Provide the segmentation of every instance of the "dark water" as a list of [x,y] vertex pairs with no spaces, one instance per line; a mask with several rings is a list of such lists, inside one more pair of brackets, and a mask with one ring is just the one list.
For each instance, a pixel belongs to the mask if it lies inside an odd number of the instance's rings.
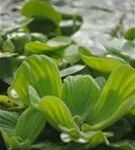
[[[84,45],[88,47],[100,47],[99,41],[102,37],[107,36],[110,31],[117,23],[122,14],[125,13],[125,16],[123,24],[123,28],[126,29],[131,26],[135,26],[135,0],[52,0],[51,3],[55,5],[62,11],[69,13],[73,12],[74,13],[78,13],[82,15],[84,19],[84,22],[82,26],[80,31],[73,35],[74,40],[75,40],[82,45]],[[0,24],[1,28],[4,27],[11,26],[11,24],[15,19],[19,18],[19,14],[18,10],[20,7],[21,0],[0,0]]]

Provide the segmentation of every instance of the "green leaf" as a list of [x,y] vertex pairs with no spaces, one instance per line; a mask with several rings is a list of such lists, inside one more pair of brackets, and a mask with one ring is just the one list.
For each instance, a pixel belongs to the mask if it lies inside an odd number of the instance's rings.
[[109,133],[104,133],[101,131],[89,131],[91,132],[83,133],[82,132],[82,136],[87,142],[87,143],[85,147],[88,148],[93,148],[103,143],[105,143],[107,146],[109,143],[109,142],[107,138],[107,137],[111,137],[113,135]]
[[46,35],[39,33],[35,33],[37,32],[33,33],[30,34],[32,38],[32,42],[33,41],[46,42],[48,39]]
[[128,40],[134,40],[135,38],[135,27],[131,27],[133,28],[129,28],[124,34],[124,38]]
[[64,82],[62,89],[62,99],[67,106],[70,110],[73,115],[74,116],[78,115],[81,116],[83,121],[91,114],[93,107],[95,104],[100,95],[100,89],[99,87],[92,77],[88,75],[78,75],[76,76],[72,76],[65,79]]
[[66,36],[58,36],[54,38],[53,38],[48,41],[47,42],[48,45],[54,47],[60,47],[69,46],[67,45],[71,44],[72,40],[70,37]]
[[68,108],[62,101],[62,100],[56,97],[48,96],[47,96],[43,98],[40,103],[40,109],[43,111],[48,122],[55,128],[62,131],[61,137],[62,141],[67,143],[71,141],[73,141],[78,143],[87,144],[83,146],[92,147],[94,147],[104,142],[105,142],[108,144],[107,136],[108,137],[112,136],[112,134],[104,133],[100,131],[92,131],[85,133],[80,131],[76,124],[75,123],[71,114]]
[[125,60],[132,61],[130,60],[135,59],[135,41],[129,41],[122,39],[121,40],[117,39],[113,39],[113,40],[106,41],[105,40],[103,44],[106,49],[108,52],[117,56],[119,56],[125,59]]
[[0,110],[0,131],[4,131],[10,133],[12,133],[14,128],[16,125],[17,119],[18,121],[19,115],[17,113],[13,112],[6,111],[2,110]]
[[71,38],[62,36],[57,36],[57,37],[50,39],[52,40],[47,41],[47,43],[43,43],[38,41],[34,42],[29,42],[28,45],[27,43],[25,47],[27,51],[33,53],[38,53],[36,54],[41,53],[52,51],[59,50],[60,50],[60,49],[65,47],[69,45],[71,42]]
[[88,49],[82,46],[79,46],[79,53],[83,55],[90,56],[92,56],[93,55],[91,51],[91,50]]
[[57,47],[51,47],[45,43],[39,42],[40,41],[36,41],[34,42],[30,42],[25,45],[25,50],[26,48],[27,53],[34,54],[41,54],[47,51],[48,52],[49,51],[53,51],[57,49]]
[[8,149],[13,150],[28,150],[29,148],[30,143],[31,145],[31,141],[30,140],[26,140],[24,141],[20,138],[7,133],[8,132],[3,132],[2,130],[2,135],[6,145]]
[[78,45],[73,44],[71,45],[65,49],[65,53],[63,57],[63,60],[65,63],[73,65],[74,64],[80,60],[80,57],[78,49],[79,49]]
[[70,67],[64,69],[60,71],[61,77],[65,77],[69,75],[77,73],[82,70],[86,67],[85,65],[77,64],[75,65],[74,65]]
[[135,106],[133,106],[129,112],[130,114],[135,115]]
[[34,141],[43,129],[45,126],[45,118],[42,112],[39,111],[33,108],[28,108],[27,110],[23,112],[21,116],[20,116],[18,120],[14,131],[14,135],[17,137],[19,137],[24,140],[22,141],[29,140],[30,140],[32,144]]
[[112,144],[111,143],[111,147],[112,147],[117,150],[134,150],[135,148],[135,141],[130,141],[126,140],[128,141],[123,141]]
[[68,129],[72,129],[77,128],[72,116],[69,110],[65,104],[64,104],[62,100],[56,97],[51,96],[47,96],[43,98],[40,103],[40,109],[44,112],[46,119],[53,127],[57,129],[61,129],[61,127],[67,128]]
[[132,83],[135,83],[135,69],[127,65],[122,65],[113,70],[104,88],[101,96],[97,102],[95,106],[91,116],[89,116],[89,123],[93,125],[93,129],[95,130],[105,128],[113,124],[126,114],[134,105],[135,99],[135,84]]
[[33,18],[46,18],[51,20],[58,25],[61,20],[61,15],[51,6],[47,3],[42,1],[36,0],[31,0],[27,2],[26,2],[21,9],[21,14],[27,17],[31,18],[35,17]]
[[100,72],[106,73],[110,73],[113,69],[120,65],[124,63],[127,63],[122,60],[117,58],[113,59],[115,58],[100,57],[92,56],[81,55],[81,57],[85,64],[89,66],[91,68]]
[[8,93],[12,99],[16,100],[16,102],[21,103],[28,105],[30,105],[29,92],[29,86],[31,86],[36,90],[38,95],[41,97],[43,97],[47,95],[51,95],[60,97],[61,93],[61,88],[62,84],[59,72],[57,67],[53,60],[46,56],[42,55],[32,55],[34,56],[30,56],[26,61],[24,61],[20,67],[17,72],[14,80],[12,85],[11,86],[8,91]]
[[123,56],[123,57],[127,57],[132,60],[133,59],[135,59],[135,41],[128,41],[124,43],[122,48],[120,52]]
[[36,90],[31,86],[29,86],[29,96],[31,104],[31,106],[38,109],[39,104],[40,100],[40,98]]

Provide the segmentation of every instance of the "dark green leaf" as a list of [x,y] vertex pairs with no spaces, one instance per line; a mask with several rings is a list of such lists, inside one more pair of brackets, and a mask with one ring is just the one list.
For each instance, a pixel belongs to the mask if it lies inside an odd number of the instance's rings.
[[12,39],[6,39],[8,40],[4,41],[2,49],[3,52],[8,52],[13,53],[15,51],[15,47],[12,41],[10,40]]
[[[43,18],[35,18],[35,19],[30,22],[30,23],[25,26],[25,28],[27,31],[32,33],[35,32],[47,35],[51,37],[54,36],[56,36],[57,32],[56,34],[57,26],[52,20],[51,20]],[[57,35],[61,35],[60,33]]]
[[6,35],[8,36],[8,40],[9,38],[12,42],[14,46],[15,50],[15,52],[22,53],[23,53],[25,44],[31,41],[31,37],[28,33],[20,32],[15,32],[11,34]]
[[125,39],[130,40],[134,40],[135,38],[135,27],[131,27],[133,28],[130,28],[126,31],[124,35]]
[[[16,70],[17,70],[21,63],[25,58],[26,57],[20,56],[15,57],[16,54],[15,53],[9,54],[11,53],[0,53],[0,70],[1,70],[0,72],[0,76],[1,80],[2,80],[8,83],[11,83],[14,75],[15,75]],[[6,68],[5,66],[6,63]]]
[[114,149],[119,150],[134,150],[135,148],[135,141],[123,141],[121,142],[120,142],[112,144],[111,145]]
[[12,133],[14,129],[14,128],[16,125],[17,119],[18,121],[19,115],[18,114],[14,112],[4,111],[5,110],[0,110],[0,131],[4,131],[10,133]]

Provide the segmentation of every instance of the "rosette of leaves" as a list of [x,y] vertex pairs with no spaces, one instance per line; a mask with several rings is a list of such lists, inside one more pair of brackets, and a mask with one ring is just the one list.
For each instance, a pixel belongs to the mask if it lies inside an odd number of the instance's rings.
[[[4,116],[2,121],[0,121],[0,128],[2,132],[5,142],[10,149],[29,149],[39,135],[43,130],[45,126],[45,122],[47,122],[54,128],[60,132],[60,136],[62,141],[68,143],[72,142],[78,143],[83,147],[82,149],[92,148],[103,143],[110,145],[108,140],[112,135],[112,133],[103,131],[112,125],[128,113],[130,109],[134,106],[135,98],[135,76],[135,70],[131,66],[123,64],[115,68],[110,75],[102,91],[99,86],[92,76],[88,75],[81,75],[71,76],[65,79],[63,83],[62,82],[59,71],[56,65],[52,59],[46,56],[42,55],[32,55],[25,61],[22,64],[18,70],[13,82],[11,86],[8,91],[9,97],[12,100],[21,107],[25,107],[27,109],[19,116],[13,113],[12,120],[11,117],[11,112],[5,112],[9,114],[5,117],[4,112],[0,113]],[[10,127],[10,123],[9,118],[14,124]],[[117,144],[113,147],[120,147]]]
[[[59,65],[63,64],[61,60],[64,55],[65,50],[72,42],[71,38],[67,36],[71,35],[77,31],[80,27],[83,21],[81,16],[76,14],[68,14],[60,12],[55,8],[44,1],[38,0],[29,0],[23,4],[20,10],[21,16],[22,14],[22,18],[9,28],[3,29],[1,33],[0,34],[0,68],[1,72],[0,75],[0,79],[5,82],[5,81],[9,83],[12,81],[12,78],[15,73],[16,69],[20,65],[20,62],[18,66],[18,59],[16,62],[16,57],[13,57],[14,53],[18,54],[19,55],[23,55],[24,57],[33,54],[45,54],[53,58]],[[5,62],[9,65],[8,69],[5,69],[3,65]],[[11,57],[9,58],[5,58],[6,53],[11,53]],[[68,22],[72,23],[69,26]]]

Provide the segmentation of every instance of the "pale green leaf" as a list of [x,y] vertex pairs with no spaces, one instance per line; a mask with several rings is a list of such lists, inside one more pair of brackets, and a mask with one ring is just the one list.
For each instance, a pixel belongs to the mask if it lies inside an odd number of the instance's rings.
[[56,37],[51,39],[47,41],[47,44],[52,47],[63,47],[68,45],[71,44],[72,41],[70,37],[66,36],[58,36]]
[[122,65],[114,69],[109,78],[104,88],[101,96],[97,102],[91,116],[89,116],[89,123],[93,125],[93,129],[99,129],[107,127],[113,124],[122,117],[131,109],[135,102],[135,70],[131,67],[127,65]]
[[65,49],[65,53],[63,57],[63,60],[65,63],[73,65],[75,63],[80,60],[80,57],[78,49],[79,49],[78,45],[73,44],[71,45]]
[[37,108],[37,110],[39,105],[40,99],[40,98],[36,90],[31,86],[29,86],[29,96],[31,104],[31,106]]
[[58,96],[58,98],[61,94],[61,88],[62,84],[59,72],[57,67],[55,63],[53,60],[46,56],[42,55],[32,55],[34,56],[30,56],[26,61],[24,61],[18,70],[12,85],[11,86],[8,92],[11,98],[12,98],[18,102],[18,103],[21,102],[27,105],[31,104],[30,103],[29,94],[29,89],[28,91],[29,86],[31,86],[36,90],[38,95],[41,97],[43,97],[47,95],[51,95]]
[[40,33],[35,33],[37,32],[29,34],[31,35],[32,41],[46,42],[48,39],[49,38],[45,35]]
[[50,52],[58,50],[62,48],[64,48],[70,44],[71,42],[71,38],[63,36],[60,36],[53,38],[47,42],[45,43],[37,41],[33,42],[29,42],[29,43],[25,45],[25,49],[30,53],[35,53],[39,54],[41,53]]
[[106,73],[110,73],[113,69],[122,64],[125,63],[123,60],[117,58],[113,59],[115,58],[100,57],[92,56],[81,55],[81,57],[85,64],[89,66],[91,68],[100,72]]
[[104,46],[108,52],[121,57],[129,61],[130,60],[135,59],[135,41],[133,40],[134,41],[130,41],[123,39],[111,39],[113,40],[108,40],[104,42],[103,43]]
[[65,77],[69,75],[77,73],[82,70],[86,67],[85,65],[77,64],[74,65],[67,68],[63,69],[60,71],[61,77]]
[[45,52],[52,51],[53,51],[57,49],[57,47],[51,47],[45,43],[44,43],[37,41],[33,41],[35,42],[30,42],[25,45],[25,48],[28,53],[35,54],[41,54]]
[[98,84],[99,85],[101,90],[103,89],[106,82],[106,79],[104,77],[100,76],[98,77],[96,77],[95,80]]
[[87,75],[78,75],[76,76],[71,76],[65,79],[64,82],[62,89],[62,99],[67,106],[70,110],[73,115],[74,116],[78,115],[82,117],[82,120],[85,120],[91,113],[92,109],[100,95],[100,87],[98,85],[91,76]]
[[53,127],[57,129],[61,129],[61,127],[67,128],[68,129],[77,128],[75,123],[70,112],[68,108],[63,102],[62,100],[56,97],[51,96],[47,96],[43,98],[40,103],[40,108],[44,113],[47,120]]
[[30,140],[32,144],[33,141],[34,143],[34,141],[43,129],[45,126],[45,118],[42,112],[39,111],[33,108],[29,108],[24,112],[23,112],[21,116],[20,116],[18,120],[14,131],[14,135],[18,137],[19,137],[25,141],[26,140]]
[[86,133],[82,133],[81,135],[87,142],[86,141],[86,146],[84,146],[88,149],[89,148],[93,148],[103,143],[105,143],[107,146],[109,143],[109,142],[107,138],[107,137],[111,137],[113,135],[110,133],[105,133],[99,130],[100,131],[91,131]]

